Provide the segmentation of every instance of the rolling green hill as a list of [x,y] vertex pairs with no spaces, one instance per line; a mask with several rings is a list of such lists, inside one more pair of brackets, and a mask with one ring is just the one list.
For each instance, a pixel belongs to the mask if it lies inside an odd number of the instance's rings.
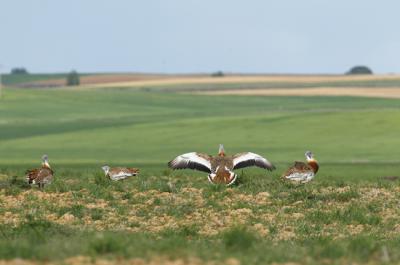
[[[117,261],[132,264],[158,264],[170,261],[179,264],[200,264],[211,261],[215,264],[283,264],[291,261],[297,264],[362,264],[395,264],[400,261],[399,194],[400,150],[400,100],[350,97],[291,97],[217,96],[178,94],[168,92],[110,88],[89,90],[69,89],[6,89],[0,101],[0,259],[15,265],[15,258],[30,259],[32,263],[55,262],[47,264],[103,264]],[[206,174],[189,170],[172,172],[165,166],[169,160],[184,152],[197,151],[216,154],[219,143],[223,143],[227,153],[251,151],[265,156],[278,167],[276,171],[269,172],[256,168],[238,170],[238,184],[228,187],[208,184]],[[295,160],[304,160],[305,150],[312,150],[322,166],[314,181],[305,185],[291,185],[280,180],[279,176]],[[45,153],[49,154],[50,163],[55,171],[55,181],[42,191],[27,185],[23,175],[26,169],[40,164],[40,158]],[[121,182],[110,182],[99,168],[106,163],[112,166],[136,166],[141,168],[140,176]],[[393,176],[390,181],[382,176]]]
[[[0,164],[5,165],[31,164],[37,162],[42,153],[48,153],[52,161],[57,165],[76,164],[99,165],[105,162],[115,164],[138,164],[146,168],[163,168],[168,160],[181,153],[195,150],[212,154],[216,153],[219,142],[225,144],[228,153],[250,150],[265,155],[273,162],[286,165],[296,159],[303,159],[303,152],[309,149],[315,152],[321,162],[336,169],[325,173],[331,174],[340,172],[343,164],[366,167],[370,164],[398,164],[400,155],[398,134],[400,127],[398,121],[400,117],[399,100],[340,97],[274,97],[198,96],[162,93],[150,93],[125,90],[68,91],[64,90],[55,91],[45,90],[36,91],[20,90],[7,90],[1,102],[0,135]],[[372,176],[381,174],[381,169],[375,166],[366,174]],[[396,173],[391,171],[386,174]]]

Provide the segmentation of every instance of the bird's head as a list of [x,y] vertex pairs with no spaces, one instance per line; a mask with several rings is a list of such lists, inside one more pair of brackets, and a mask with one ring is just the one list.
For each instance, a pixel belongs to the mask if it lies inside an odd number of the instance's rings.
[[307,151],[305,154],[305,156],[308,162],[309,161],[314,161],[315,160],[314,155],[311,151]]
[[46,154],[45,153],[42,157],[42,166],[50,168],[50,166],[48,162],[48,155]]
[[222,157],[226,156],[225,155],[224,147],[223,144],[220,144],[219,146],[219,150],[218,155]]
[[104,165],[102,168],[102,170],[106,173],[104,174],[108,174],[108,173],[110,169],[111,168],[107,165]]

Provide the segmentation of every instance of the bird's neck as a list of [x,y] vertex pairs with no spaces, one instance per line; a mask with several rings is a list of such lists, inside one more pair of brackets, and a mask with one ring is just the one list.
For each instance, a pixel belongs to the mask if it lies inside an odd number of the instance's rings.
[[308,160],[308,165],[313,169],[314,173],[317,173],[319,169],[319,165],[317,161],[315,159],[312,159]]
[[42,163],[42,167],[47,168],[51,169],[49,168],[51,168],[48,162],[47,161]]

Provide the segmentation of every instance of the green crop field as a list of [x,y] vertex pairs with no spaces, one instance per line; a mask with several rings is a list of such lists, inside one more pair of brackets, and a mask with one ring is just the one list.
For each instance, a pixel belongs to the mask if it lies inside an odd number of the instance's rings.
[[58,74],[6,74],[2,75],[2,83],[5,85],[17,85],[23,83],[27,83],[31,82],[48,80],[57,79],[64,79],[67,77],[67,73],[62,73]]
[[[400,100],[348,97],[275,97],[194,95],[136,89],[101,89],[91,90],[61,89],[6,89],[0,101],[0,260],[19,258],[43,262],[85,263],[117,260],[131,264],[159,264],[168,261],[172,264],[200,264],[207,262],[234,264],[296,263],[319,264],[323,262],[341,264],[347,263],[396,264],[400,262],[400,210],[399,206],[400,190],[398,178],[387,180],[387,176],[400,176]],[[239,180],[234,187],[214,186],[208,183],[206,174],[187,170],[171,172],[166,165],[169,160],[184,152],[195,151],[216,154],[220,143],[224,144],[227,153],[251,151],[267,157],[277,168],[273,173],[256,168],[238,170]],[[320,170],[312,183],[298,186],[282,182],[278,176],[296,160],[304,160],[305,150],[312,150],[320,164]],[[40,157],[46,153],[56,174],[54,183],[41,191],[24,183],[24,170],[40,165]],[[132,166],[141,168],[140,176],[121,182],[111,182],[105,178],[100,167],[105,164],[112,166]]]

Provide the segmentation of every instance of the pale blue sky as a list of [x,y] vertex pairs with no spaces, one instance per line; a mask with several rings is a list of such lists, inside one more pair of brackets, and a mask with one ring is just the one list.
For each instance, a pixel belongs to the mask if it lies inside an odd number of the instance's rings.
[[260,0],[113,0],[0,0],[0,64],[5,65],[4,72],[15,66],[23,66],[32,72],[63,72],[75,69],[81,72],[119,72],[158,72],[175,73],[225,71],[229,72],[290,73],[342,73],[352,66],[362,64],[368,65],[377,73],[400,73],[400,1],[394,0],[373,1],[369,0],[278,0],[274,1]]

